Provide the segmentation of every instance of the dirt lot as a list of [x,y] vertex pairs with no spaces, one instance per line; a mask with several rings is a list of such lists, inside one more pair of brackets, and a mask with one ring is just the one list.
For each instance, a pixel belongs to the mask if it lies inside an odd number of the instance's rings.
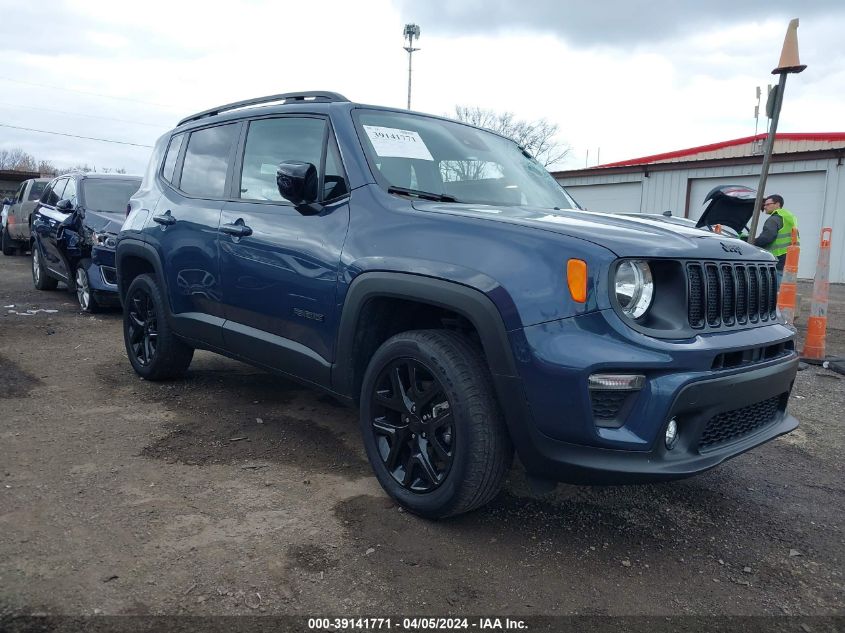
[[[124,356],[119,313],[84,316],[66,291],[38,292],[32,288],[28,257],[0,258],[0,614],[200,614],[392,615],[401,614],[587,615],[756,614],[845,615],[845,481],[843,477],[845,377],[815,366],[799,373],[790,407],[801,422],[799,430],[701,476],[681,482],[640,487],[560,488],[550,496],[533,495],[516,468],[500,496],[484,510],[435,524],[402,512],[382,493],[365,460],[353,412],[295,384],[209,353],[198,353],[185,381],[153,384],[137,379]],[[830,354],[845,355],[845,287],[833,288],[828,343]]]

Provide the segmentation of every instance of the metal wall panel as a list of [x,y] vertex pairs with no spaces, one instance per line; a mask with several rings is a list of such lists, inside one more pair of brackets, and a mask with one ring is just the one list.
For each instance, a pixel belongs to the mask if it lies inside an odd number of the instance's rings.
[[[573,195],[579,199],[578,189],[587,194],[592,202],[599,200],[604,209],[621,211],[630,210],[659,214],[670,209],[674,215],[698,219],[703,208],[703,197],[713,187],[720,184],[742,184],[754,188],[758,184],[760,165],[730,165],[726,166],[619,174],[606,174],[557,180],[568,188],[574,184]],[[798,275],[804,279],[813,277],[817,260],[820,228],[833,227],[830,273],[831,282],[845,283],[845,169],[836,158],[772,163],[766,190],[771,193],[779,193],[785,197],[785,206],[797,215],[802,238],[802,248]],[[638,183],[640,204],[635,208],[634,183]]]

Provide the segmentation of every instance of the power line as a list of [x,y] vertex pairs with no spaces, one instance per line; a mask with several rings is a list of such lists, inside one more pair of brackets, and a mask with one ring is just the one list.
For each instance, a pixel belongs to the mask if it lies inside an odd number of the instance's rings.
[[8,107],[29,110],[35,110],[69,115],[81,117],[107,120],[163,129],[170,127],[166,125],[159,125],[110,117],[95,115],[90,115],[47,108],[23,105],[19,105],[0,102],[0,107]]
[[42,130],[11,125],[0,123],[0,127],[4,127],[14,129],[62,136],[110,143],[147,148],[152,148],[152,146],[148,145],[134,143],[86,136]]
[[177,108],[171,105],[162,104],[138,100],[124,97],[120,97],[93,92],[77,90],[73,89],[37,83],[9,78],[10,77],[0,76],[0,80],[3,80],[16,83],[50,89],[66,91],[82,94],[101,97],[118,100],[143,104],[171,110],[176,110]]

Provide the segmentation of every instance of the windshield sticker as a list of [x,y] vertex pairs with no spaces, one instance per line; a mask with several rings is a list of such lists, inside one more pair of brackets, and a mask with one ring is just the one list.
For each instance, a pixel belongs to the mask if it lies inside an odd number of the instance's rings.
[[426,160],[430,161],[434,160],[427,147],[421,138],[418,132],[387,127],[362,125],[370,140],[377,155],[381,157],[393,157]]

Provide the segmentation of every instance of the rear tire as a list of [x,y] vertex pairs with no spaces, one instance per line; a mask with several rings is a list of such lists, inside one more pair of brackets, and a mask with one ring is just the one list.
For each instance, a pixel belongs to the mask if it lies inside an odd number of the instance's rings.
[[32,270],[33,282],[36,289],[44,291],[57,289],[58,280],[50,276],[46,268],[43,263],[42,257],[37,243],[33,243],[31,248],[32,258]]
[[133,280],[127,292],[123,310],[123,324],[125,347],[131,364],[136,373],[144,379],[154,381],[178,377],[184,374],[191,362],[194,350],[175,335],[170,327],[165,310],[164,299],[155,278],[149,274],[143,274]]
[[396,334],[373,354],[362,383],[360,424],[368,458],[380,483],[387,493],[408,510],[427,518],[438,519],[474,510],[495,498],[512,461],[513,449],[495,397],[487,363],[462,335],[444,330],[419,330]]
[[5,227],[0,232],[0,247],[4,256],[12,256],[16,254],[18,249],[16,244],[9,236]]

